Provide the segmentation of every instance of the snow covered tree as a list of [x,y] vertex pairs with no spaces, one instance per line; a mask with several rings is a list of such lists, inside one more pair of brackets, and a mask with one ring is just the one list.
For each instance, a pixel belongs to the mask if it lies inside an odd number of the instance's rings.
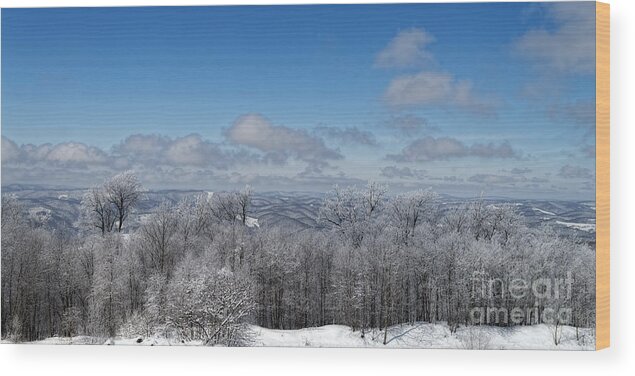
[[143,188],[136,176],[132,171],[125,171],[109,179],[104,185],[104,189],[108,202],[115,206],[116,214],[116,224],[118,233],[122,231],[124,221],[127,219],[131,212],[141,199],[143,194]]
[[247,185],[239,192],[230,192],[216,193],[212,196],[210,209],[214,218],[218,221],[223,222],[234,223],[238,221],[245,225],[247,220],[249,210],[251,203],[251,198],[253,193],[251,187]]
[[[276,329],[294,329],[333,324],[349,325],[363,337],[390,344],[393,325],[422,321],[446,322],[451,332],[470,347],[482,347],[480,335],[461,327],[470,325],[470,310],[475,307],[497,307],[499,314],[517,307],[529,312],[519,323],[506,320],[485,323],[495,326],[546,324],[552,331],[551,343],[560,344],[563,324],[585,329],[594,327],[595,281],[593,244],[547,226],[531,227],[513,205],[482,200],[439,205],[436,194],[426,189],[389,196],[385,187],[371,182],[363,189],[336,187],[325,196],[319,211],[319,226],[299,228],[272,224],[255,227],[246,226],[251,207],[252,192],[249,186],[240,192],[206,193],[164,202],[126,235],[118,233],[141,197],[141,187],[132,174],[126,172],[87,192],[82,199],[83,217],[97,234],[73,233],[40,226],[29,220],[26,211],[14,197],[2,196],[2,335],[16,341],[85,334],[96,336],[160,335],[209,344],[239,345],[247,342],[248,323]],[[553,281],[565,278],[559,285],[571,287],[557,295],[528,294],[514,299],[506,288],[515,279],[533,281],[543,278]],[[564,310],[571,313],[548,322],[543,315]],[[488,289],[487,294],[477,295],[479,278]],[[579,343],[585,340],[582,330],[576,331]]]
[[430,221],[435,210],[434,203],[438,196],[437,194],[429,190],[419,190],[399,195],[392,200],[390,204],[390,217],[394,225],[398,229],[400,242],[407,244],[414,235],[418,225],[425,221]]
[[245,338],[246,327],[243,320],[250,314],[254,307],[253,300],[249,283],[225,269],[219,270],[210,270],[193,261],[188,260],[178,270],[173,280],[169,283],[167,295],[167,305],[165,316],[167,326],[175,328],[181,338],[188,341],[195,340],[202,340],[205,345],[223,344],[228,345],[242,345]]
[[83,220],[91,227],[94,227],[100,230],[102,236],[108,232],[112,232],[118,217],[116,208],[109,198],[105,190],[99,187],[94,187],[83,196],[81,204]]
[[360,246],[366,232],[370,231],[371,220],[383,203],[383,198],[386,192],[385,186],[370,182],[365,190],[360,190],[354,187],[341,188],[337,185],[326,196],[319,211],[319,222],[327,226],[336,230],[342,236],[356,247]]
[[148,219],[139,230],[139,234],[142,263],[152,270],[170,276],[179,255],[176,254],[177,248],[175,242],[175,238],[178,228],[178,214],[171,205],[164,202]]
[[248,213],[250,208],[252,195],[253,194],[252,189],[248,184],[236,195],[236,200],[240,218],[244,226],[245,225],[248,217]]

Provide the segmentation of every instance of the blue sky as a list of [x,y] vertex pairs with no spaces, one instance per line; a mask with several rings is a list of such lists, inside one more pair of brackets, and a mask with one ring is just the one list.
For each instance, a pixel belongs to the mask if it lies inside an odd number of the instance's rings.
[[483,192],[490,195],[594,199],[594,101],[594,6],[592,2],[559,4],[507,3],[382,5],[11,9],[2,10],[2,184],[23,183],[88,186],[121,169],[135,169],[148,187],[227,189],[250,183],[257,190],[324,190],[334,184],[363,184],[368,180],[384,181],[397,190],[432,187],[440,192],[471,196]]

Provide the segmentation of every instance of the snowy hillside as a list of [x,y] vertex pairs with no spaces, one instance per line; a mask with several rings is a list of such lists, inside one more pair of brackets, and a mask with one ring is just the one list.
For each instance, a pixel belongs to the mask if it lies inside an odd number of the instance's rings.
[[[323,194],[304,192],[256,192],[253,196],[248,227],[262,227],[281,226],[300,229],[319,227],[317,221],[319,208],[323,198]],[[487,204],[513,203],[531,227],[543,224],[552,224],[560,233],[576,235],[584,239],[595,241],[595,202],[558,201],[550,200],[512,200],[497,198],[484,199]],[[77,228],[80,209],[80,202],[85,190],[79,189],[55,189],[32,186],[25,187],[14,185],[2,187],[3,191],[15,196],[21,201],[38,222],[46,222],[51,228]],[[209,201],[216,193],[209,191],[183,190],[148,191],[129,221],[129,229],[136,229],[143,221],[144,217],[155,211],[162,202],[176,203],[185,197],[191,197],[203,193]],[[445,212],[450,211],[458,206],[474,200],[458,198],[445,195],[440,209]],[[51,214],[43,217],[47,212]]]
[[[387,344],[383,346],[384,332],[377,330],[367,332],[362,339],[360,331],[353,331],[349,326],[333,325],[295,330],[278,330],[262,328],[254,325],[250,326],[251,341],[247,346],[302,347],[353,347],[398,348],[461,349],[522,349],[545,350],[594,350],[593,331],[589,329],[579,329],[579,340],[573,327],[563,327],[561,343],[557,346],[553,344],[551,328],[546,325],[507,327],[484,326],[476,327],[460,327],[454,335],[445,324],[417,323],[413,325],[397,325],[388,329]],[[200,341],[183,343],[175,339],[156,337],[145,338],[141,337],[129,338],[102,339],[85,336],[78,336],[71,338],[54,337],[32,343],[35,344],[82,344],[163,346],[180,345],[201,345]]]
[[[594,254],[591,209],[579,202],[519,202],[454,200],[425,189],[390,196],[386,188],[373,182],[363,189],[336,187],[321,198],[302,193],[254,194],[249,186],[240,191],[209,193],[177,191],[143,192],[133,173],[124,172],[83,196],[83,222],[92,226],[83,232],[56,231],[56,213],[71,213],[61,209],[78,200],[76,192],[61,201],[57,195],[32,192],[3,197],[3,295],[16,309],[3,316],[3,339],[68,343],[169,345],[177,343],[233,346],[388,347],[425,348],[539,348],[578,349],[592,346],[593,332],[568,328],[554,337],[551,326],[482,326],[478,324],[551,324],[556,313],[561,324],[593,329],[595,296],[592,287]],[[523,292],[516,296],[507,282],[511,277],[525,281]],[[563,229],[587,234],[587,238],[561,236]],[[545,217],[558,228],[537,226],[536,218]],[[367,328],[391,328],[387,330],[352,331],[363,324]],[[540,282],[549,279],[548,291],[539,292]],[[303,219],[319,216],[322,220],[314,225]],[[79,336],[72,339],[46,338]]]

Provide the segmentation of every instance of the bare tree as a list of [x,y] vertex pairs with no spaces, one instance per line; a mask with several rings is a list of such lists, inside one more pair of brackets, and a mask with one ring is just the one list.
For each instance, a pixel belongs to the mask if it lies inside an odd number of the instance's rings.
[[112,231],[117,220],[117,211],[114,205],[110,202],[106,192],[103,188],[94,187],[83,196],[81,204],[82,206],[82,214],[86,222],[89,226],[98,228],[101,232],[102,236],[106,233]]
[[242,221],[243,225],[245,225],[248,217],[248,213],[251,205],[252,189],[248,184],[236,195],[236,200],[237,206],[239,213],[240,218]]
[[386,192],[386,188],[376,183],[370,182],[365,190],[360,190],[353,187],[341,188],[336,185],[331,192],[329,192],[323,202],[319,212],[318,221],[336,230],[356,247],[360,246],[365,235],[370,229],[371,220],[383,203],[383,198]]
[[131,171],[126,171],[113,177],[105,183],[104,188],[109,202],[115,206],[117,222],[117,231],[121,232],[124,222],[128,217],[133,208],[137,205],[142,196],[142,186],[139,182],[135,174]]
[[238,221],[243,224],[247,223],[248,216],[250,208],[253,191],[249,185],[247,185],[239,192],[230,192],[216,193],[211,197],[209,208],[213,217],[219,222],[223,222],[234,223]]
[[387,191],[387,187],[376,182],[370,181],[369,180],[366,191],[364,193],[364,205],[366,209],[366,214],[368,218],[372,217],[374,213],[380,209]]
[[210,209],[212,216],[216,221],[221,222],[235,223],[240,218],[240,210],[237,205],[236,197],[236,193],[215,193],[211,200]]
[[407,244],[410,238],[414,236],[416,227],[420,224],[422,220],[426,219],[425,217],[430,215],[433,209],[432,203],[437,199],[438,195],[430,190],[419,190],[412,192],[401,194],[393,199],[390,206],[390,215],[393,222],[399,230],[401,234],[401,241]]
[[144,263],[153,270],[169,276],[175,263],[175,254],[176,246],[174,238],[178,229],[178,212],[170,205],[164,202],[156,212],[152,214],[148,220],[139,230],[141,241],[141,250]]

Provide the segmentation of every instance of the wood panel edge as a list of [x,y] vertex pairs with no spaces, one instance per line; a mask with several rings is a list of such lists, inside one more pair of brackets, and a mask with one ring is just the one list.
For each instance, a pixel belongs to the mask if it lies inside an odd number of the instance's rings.
[[596,346],[596,351],[610,346],[610,8],[609,4],[596,2],[596,227]]

